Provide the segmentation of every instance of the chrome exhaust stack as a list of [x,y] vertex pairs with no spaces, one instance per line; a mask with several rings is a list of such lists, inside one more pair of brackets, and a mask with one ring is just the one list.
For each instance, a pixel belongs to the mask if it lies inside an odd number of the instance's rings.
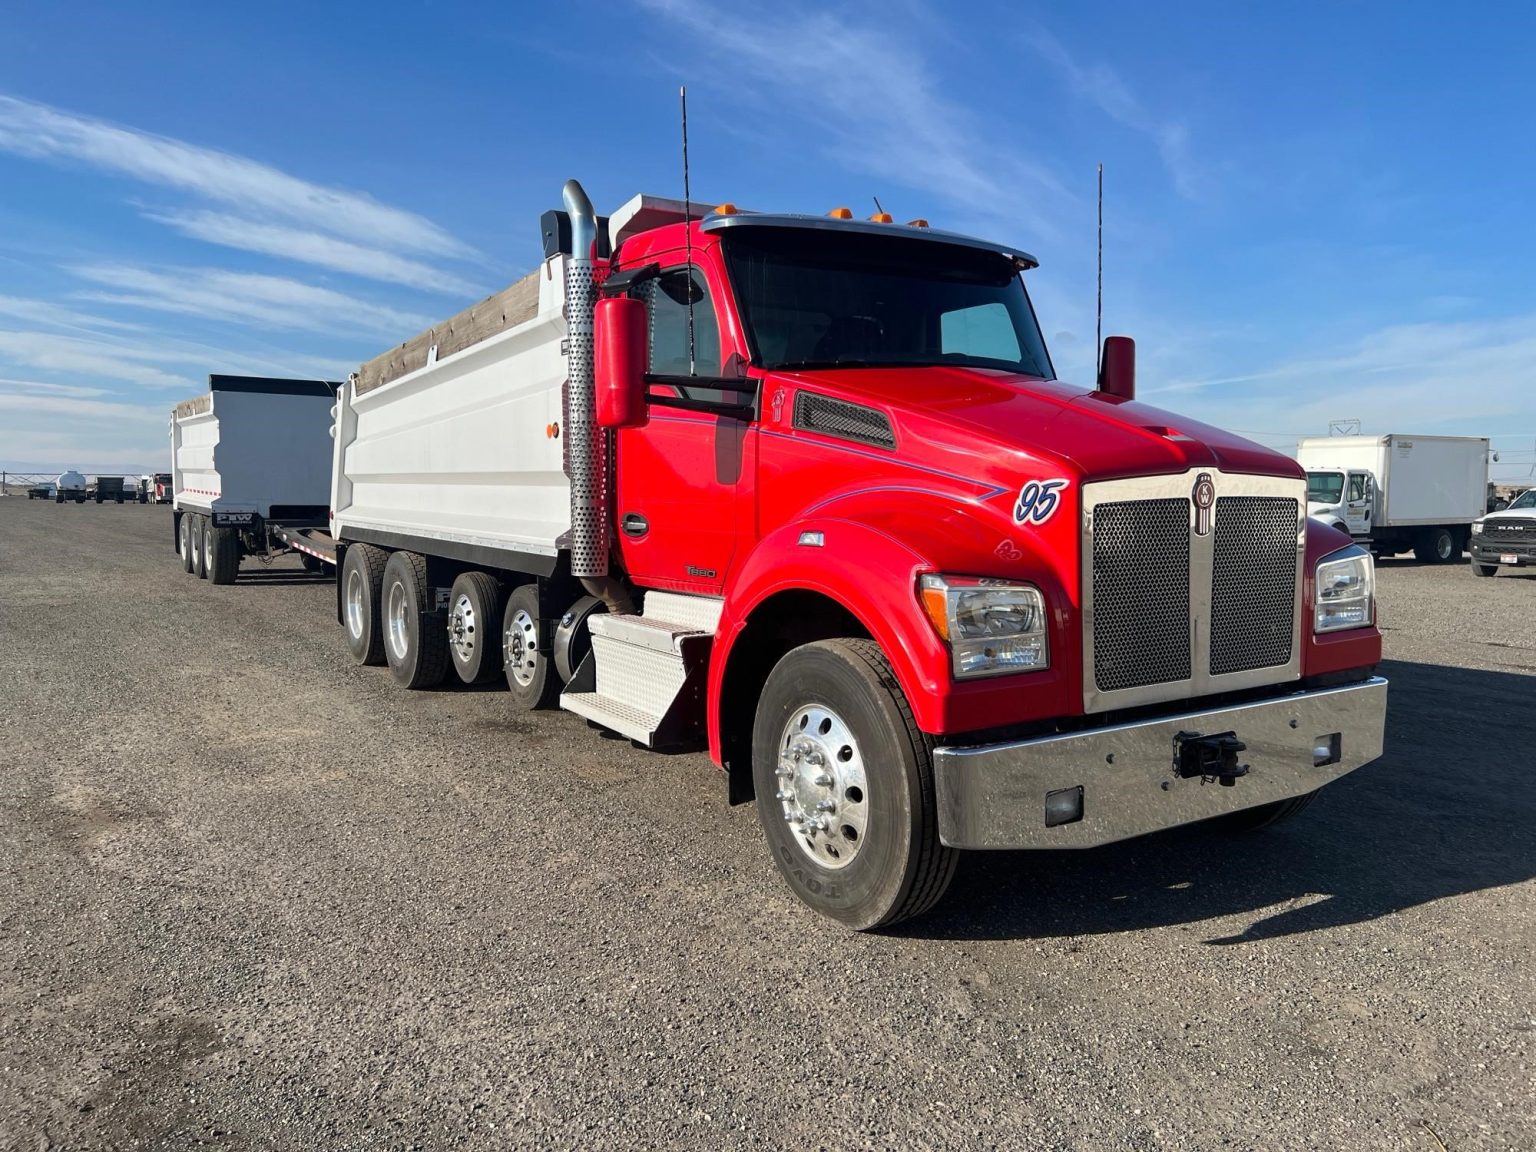
[[565,282],[568,337],[568,382],[566,392],[565,431],[571,504],[571,569],[588,593],[602,599],[611,614],[632,614],[635,610],[619,582],[609,572],[609,502],[606,433],[595,424],[594,318],[597,295],[593,258],[597,240],[597,217],[586,192],[576,180],[568,180],[563,189],[563,202],[570,220],[572,249],[567,265]]

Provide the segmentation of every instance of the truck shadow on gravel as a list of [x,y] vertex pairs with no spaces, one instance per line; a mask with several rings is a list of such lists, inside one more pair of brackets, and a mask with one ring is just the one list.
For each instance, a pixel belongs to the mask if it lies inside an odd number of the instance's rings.
[[1191,924],[1221,917],[1255,917],[1242,932],[1206,940],[1213,945],[1240,944],[1365,922],[1439,899],[1530,881],[1536,874],[1536,676],[1399,662],[1384,662],[1380,672],[1390,680],[1386,755],[1331,786],[1293,820],[1260,831],[1236,834],[1195,826],[1085,852],[965,853],[948,899],[934,913],[897,932],[939,939],[991,939],[1075,936]]

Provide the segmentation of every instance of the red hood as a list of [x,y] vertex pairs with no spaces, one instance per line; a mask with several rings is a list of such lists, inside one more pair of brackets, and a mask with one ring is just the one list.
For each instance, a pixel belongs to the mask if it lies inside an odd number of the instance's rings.
[[1125,401],[1078,386],[994,370],[946,367],[823,370],[793,374],[796,383],[886,410],[892,415],[898,435],[916,453],[932,450],[938,457],[990,455],[1054,458],[1074,467],[1083,480],[1176,473],[1203,466],[1234,473],[1303,477],[1305,473],[1293,459],[1226,432],[1138,402]]

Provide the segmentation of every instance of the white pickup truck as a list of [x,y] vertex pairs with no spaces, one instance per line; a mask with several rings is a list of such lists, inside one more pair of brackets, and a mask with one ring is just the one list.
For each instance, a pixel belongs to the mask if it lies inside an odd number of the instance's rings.
[[1517,567],[1536,564],[1536,488],[1521,494],[1506,507],[1481,518],[1471,526],[1471,565],[1476,576],[1493,577],[1500,566]]

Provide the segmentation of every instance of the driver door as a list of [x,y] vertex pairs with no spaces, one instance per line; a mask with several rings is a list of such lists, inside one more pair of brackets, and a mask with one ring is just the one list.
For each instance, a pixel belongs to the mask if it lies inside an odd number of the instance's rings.
[[1374,491],[1373,478],[1370,473],[1351,471],[1347,475],[1346,500],[1346,523],[1351,535],[1362,536],[1371,532]]

